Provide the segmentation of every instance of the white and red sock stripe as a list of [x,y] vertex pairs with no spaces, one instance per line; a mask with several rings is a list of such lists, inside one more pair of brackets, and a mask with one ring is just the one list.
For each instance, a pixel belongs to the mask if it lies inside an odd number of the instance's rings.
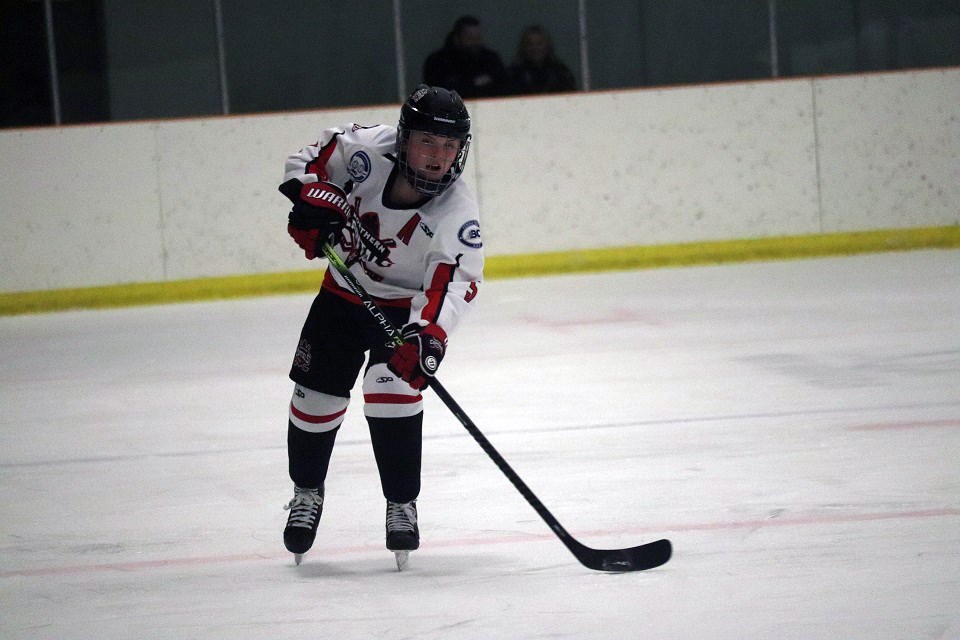
[[364,404],[364,412],[366,416],[376,418],[393,418],[406,417],[415,415],[423,410],[423,396],[404,381],[390,371],[385,363],[378,363],[371,366],[365,374],[363,382]]
[[289,419],[292,424],[301,430],[313,433],[319,433],[333,430],[342,424],[349,402],[349,398],[329,395],[308,389],[296,384],[289,408]]

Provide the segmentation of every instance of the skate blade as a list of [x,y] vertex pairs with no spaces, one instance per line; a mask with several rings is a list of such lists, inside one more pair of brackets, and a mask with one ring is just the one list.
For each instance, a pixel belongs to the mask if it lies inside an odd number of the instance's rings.
[[408,562],[409,556],[409,551],[394,551],[395,557],[396,562],[398,571],[403,571],[406,567]]
[[298,567],[301,563],[303,558],[303,554],[294,554],[294,557],[295,563]]

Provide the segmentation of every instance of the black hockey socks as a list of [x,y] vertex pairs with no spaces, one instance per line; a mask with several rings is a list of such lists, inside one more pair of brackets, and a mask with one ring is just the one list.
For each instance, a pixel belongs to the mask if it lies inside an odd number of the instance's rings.
[[420,490],[422,443],[422,424],[423,412],[413,416],[400,418],[381,418],[367,417],[374,452],[380,476],[382,489],[385,498],[389,501],[397,503],[407,503],[413,501],[418,497]]
[[339,427],[327,432],[317,433],[308,432],[300,429],[288,421],[288,435],[287,439],[289,471],[290,476],[296,486],[304,488],[317,488],[322,487],[325,481],[334,444]]

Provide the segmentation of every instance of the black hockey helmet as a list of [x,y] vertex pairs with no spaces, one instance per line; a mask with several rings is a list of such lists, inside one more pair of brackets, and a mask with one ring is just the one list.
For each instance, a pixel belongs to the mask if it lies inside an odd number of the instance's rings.
[[[471,125],[470,117],[462,99],[457,92],[438,87],[419,85],[402,105],[397,134],[397,150],[399,166],[417,191],[425,195],[439,195],[462,174],[469,149],[471,137],[470,131]],[[421,176],[409,165],[407,157],[407,142],[411,131],[420,131],[456,139],[460,141],[460,149],[449,171],[439,180],[430,180]]]

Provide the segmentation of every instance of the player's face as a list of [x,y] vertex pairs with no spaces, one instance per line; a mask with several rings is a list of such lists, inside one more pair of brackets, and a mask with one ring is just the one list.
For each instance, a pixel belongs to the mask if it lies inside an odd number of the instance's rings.
[[458,139],[442,136],[420,131],[411,131],[407,144],[407,161],[417,174],[429,180],[439,180],[449,171],[459,152],[461,143]]
[[483,47],[483,34],[481,26],[469,25],[463,27],[459,34],[455,38],[455,44],[460,50],[465,52],[474,56],[479,56]]
[[527,34],[524,38],[522,46],[523,56],[529,61],[534,64],[542,64],[546,58],[548,50],[548,44],[546,38],[541,34],[537,32],[532,32]]

